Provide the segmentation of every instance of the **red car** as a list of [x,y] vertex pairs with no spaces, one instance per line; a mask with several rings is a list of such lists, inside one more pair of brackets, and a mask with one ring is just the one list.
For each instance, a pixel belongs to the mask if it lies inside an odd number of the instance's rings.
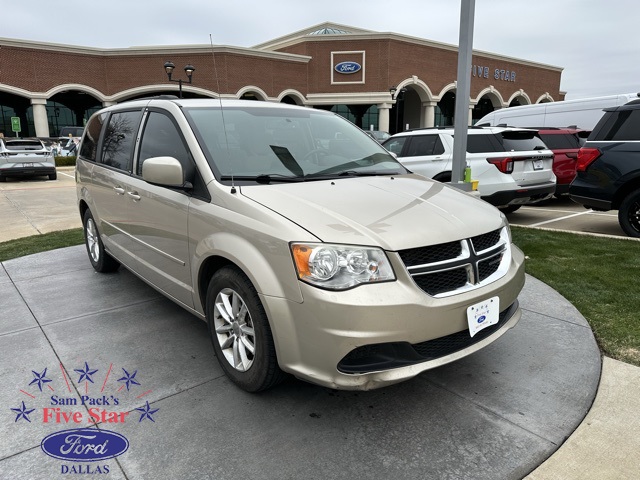
[[548,127],[542,128],[534,128],[547,146],[554,154],[553,171],[557,179],[555,196],[557,196],[568,193],[570,183],[574,178],[576,174],[576,162],[579,149],[585,143],[590,131],[580,129],[573,127],[562,128]]

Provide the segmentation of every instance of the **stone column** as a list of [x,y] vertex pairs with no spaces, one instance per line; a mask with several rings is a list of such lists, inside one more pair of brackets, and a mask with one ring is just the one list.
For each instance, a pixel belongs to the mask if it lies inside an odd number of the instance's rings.
[[473,121],[473,112],[475,105],[471,105],[470,103],[469,107],[468,118],[468,126],[471,126]]
[[391,105],[387,103],[377,105],[379,115],[378,130],[386,132],[389,132],[389,128],[390,112]]
[[429,101],[431,102],[422,102],[422,111],[420,123],[420,127],[433,127],[435,124],[435,107],[437,104],[437,102]]
[[50,136],[48,120],[46,107],[47,101],[46,99],[31,99],[31,103],[33,107],[33,115],[34,121],[35,133],[37,137],[48,137]]

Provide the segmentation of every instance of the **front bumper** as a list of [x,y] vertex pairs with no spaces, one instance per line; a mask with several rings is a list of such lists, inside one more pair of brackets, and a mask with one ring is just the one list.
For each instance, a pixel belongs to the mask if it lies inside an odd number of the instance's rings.
[[[280,368],[299,378],[334,389],[365,390],[374,389],[412,378],[422,372],[451,362],[475,352],[496,340],[517,323],[521,316],[521,311],[517,303],[517,297],[524,284],[524,256],[518,248],[512,246],[512,260],[506,275],[491,284],[466,292],[442,298],[435,298],[420,290],[406,272],[396,269],[397,281],[363,286],[341,292],[328,291],[301,284],[304,302],[297,303],[274,297],[260,296],[270,320]],[[463,336],[468,334],[466,307],[498,295],[503,319],[499,325],[473,343],[461,342],[460,348],[446,349],[437,354],[410,361],[398,350],[379,348],[380,344],[410,345],[418,349],[427,342],[452,335]],[[349,369],[344,367],[346,360],[367,348],[373,348],[383,355],[392,351],[392,357],[382,361],[375,367]]]

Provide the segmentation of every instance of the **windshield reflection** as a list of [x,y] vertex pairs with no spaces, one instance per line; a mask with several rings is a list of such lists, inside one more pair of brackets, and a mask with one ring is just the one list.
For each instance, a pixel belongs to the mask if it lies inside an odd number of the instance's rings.
[[324,111],[302,108],[270,107],[233,107],[223,108],[185,108],[185,113],[199,141],[216,176],[222,181],[233,179],[266,183],[297,180],[308,181],[313,179],[336,178],[364,175],[394,175],[407,173],[406,169],[383,148],[354,125],[341,117]]

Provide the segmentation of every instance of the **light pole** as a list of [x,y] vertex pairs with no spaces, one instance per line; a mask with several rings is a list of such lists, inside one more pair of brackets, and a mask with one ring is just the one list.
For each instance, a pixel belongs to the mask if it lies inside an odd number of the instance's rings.
[[391,93],[392,100],[396,100],[395,129],[395,134],[403,130],[399,126],[399,118],[400,104],[403,100],[404,94],[406,93],[407,89],[403,87],[399,90],[394,86],[389,88],[390,95]]
[[[181,79],[176,80],[172,78],[172,74],[175,67],[175,63],[168,61],[164,63],[164,68],[167,74],[169,81],[179,83],[179,98],[182,98],[182,88],[183,80]],[[188,79],[185,83],[192,84],[192,77],[194,70],[195,72],[195,67],[190,64],[183,67]]]

